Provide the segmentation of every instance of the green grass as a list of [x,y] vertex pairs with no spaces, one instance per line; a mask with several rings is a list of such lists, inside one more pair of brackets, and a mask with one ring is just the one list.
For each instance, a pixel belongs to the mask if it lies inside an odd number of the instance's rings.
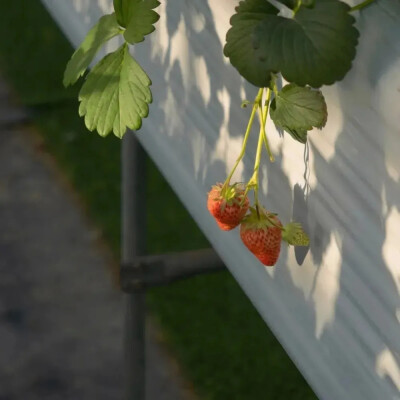
[[[257,400],[262,399],[285,400],[310,400],[316,398],[298,371],[229,273],[225,272],[206,276],[200,276],[187,281],[149,291],[148,302],[155,318],[160,322],[167,340],[180,362],[187,378],[192,381],[200,399],[227,400]],[[43,136],[46,148],[54,155],[86,205],[90,216],[102,231],[105,238],[117,255],[119,254],[120,234],[120,141],[112,136],[104,139],[86,131],[82,121],[77,115],[76,88],[65,90],[61,87],[62,72],[72,50],[38,0],[0,2],[0,70],[15,90],[20,100],[32,109],[34,122]],[[156,210],[158,198],[163,198],[163,213],[147,212],[148,227],[147,238],[149,252],[162,252],[207,247],[207,241],[151,162],[148,161],[147,210]]]

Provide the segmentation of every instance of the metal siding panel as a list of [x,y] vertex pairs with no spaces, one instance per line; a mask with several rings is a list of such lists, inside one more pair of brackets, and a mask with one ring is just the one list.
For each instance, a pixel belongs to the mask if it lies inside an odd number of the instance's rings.
[[[400,148],[399,144],[400,62],[400,1],[380,0],[357,16],[361,37],[357,56],[352,70],[342,83],[323,89],[328,102],[329,120],[326,129],[311,134],[308,172],[303,160],[305,148],[286,137],[283,142],[278,134],[272,134],[271,146],[277,157],[276,163],[262,169],[262,197],[267,200],[270,208],[279,212],[285,222],[291,218],[292,206],[305,220],[313,244],[301,266],[297,264],[294,251],[284,249],[276,269],[265,269],[245,250],[236,232],[221,233],[206,210],[206,193],[214,182],[223,180],[238,154],[248,115],[240,106],[243,96],[252,99],[256,90],[241,79],[222,54],[225,33],[229,26],[229,17],[237,3],[212,0],[202,2],[176,1],[163,3],[158,10],[161,15],[157,31],[135,48],[135,56],[153,80],[154,102],[138,136],[141,142],[209,239],[262,316],[274,332],[321,399],[349,399],[356,400],[399,399],[400,309],[400,254],[397,250],[400,234]],[[42,0],[76,47],[92,23],[110,6],[111,2]],[[237,180],[249,179],[253,160],[246,156]],[[301,188],[307,183],[311,185],[306,201],[301,199]],[[249,138],[249,148],[255,148],[257,138],[255,134]],[[303,178],[304,173],[310,173],[308,183]]]

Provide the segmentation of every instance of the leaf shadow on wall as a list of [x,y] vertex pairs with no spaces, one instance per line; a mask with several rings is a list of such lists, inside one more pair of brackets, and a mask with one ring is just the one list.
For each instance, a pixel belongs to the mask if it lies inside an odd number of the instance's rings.
[[[314,301],[315,315],[315,335],[322,348],[335,348],[338,353],[327,358],[337,372],[337,379],[344,383],[349,397],[378,398],[385,392],[397,397],[400,387],[400,356],[399,351],[400,269],[389,227],[400,209],[400,191],[396,174],[400,172],[398,163],[388,155],[397,145],[400,132],[396,123],[389,121],[390,117],[397,120],[397,112],[393,104],[400,102],[400,96],[395,83],[400,81],[397,73],[393,73],[393,66],[398,66],[400,47],[392,39],[400,34],[398,22],[400,5],[385,0],[364,12],[358,21],[362,33],[354,69],[340,86],[339,103],[344,115],[343,128],[335,143],[335,150],[332,157],[325,157],[312,142],[313,166],[317,184],[310,192],[305,203],[298,186],[294,188],[294,212],[298,208],[304,211],[311,238],[310,251],[313,263],[318,267],[314,275],[312,286],[306,296]],[[360,365],[369,372],[360,375],[359,386],[348,382],[347,374],[351,370],[360,371]],[[333,237],[337,250],[332,258]],[[371,376],[378,383],[371,389]],[[303,285],[300,280],[294,282],[295,286]],[[397,235],[399,230],[392,229],[392,234]],[[390,81],[385,75],[392,73]]]

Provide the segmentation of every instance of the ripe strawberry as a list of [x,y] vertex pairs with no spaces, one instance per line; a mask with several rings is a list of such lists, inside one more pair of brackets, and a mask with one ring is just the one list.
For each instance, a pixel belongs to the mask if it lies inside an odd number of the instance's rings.
[[260,207],[258,217],[256,209],[251,208],[251,213],[244,218],[240,226],[240,235],[242,240],[245,245],[265,266],[274,266],[279,256],[282,236],[281,223],[275,214],[268,213],[268,212]]
[[244,195],[244,189],[237,184],[227,186],[224,190],[222,184],[218,183],[217,185],[214,185],[208,195],[207,207],[209,211],[214,217],[220,229],[227,231],[235,228],[241,221],[245,215],[249,207],[249,202],[248,197]]

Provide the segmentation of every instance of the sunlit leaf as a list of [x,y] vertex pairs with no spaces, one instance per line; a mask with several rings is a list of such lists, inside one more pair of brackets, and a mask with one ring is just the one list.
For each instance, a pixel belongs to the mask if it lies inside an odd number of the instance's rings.
[[152,9],[157,8],[160,4],[158,0],[131,0],[131,7],[129,13],[129,20],[126,26],[126,31],[124,32],[124,36],[126,41],[132,44],[140,42],[144,40],[144,36],[153,32],[156,28],[152,25],[157,22],[159,18],[159,14]]
[[120,26],[125,28],[128,21],[129,21],[131,5],[132,4],[132,0],[113,0],[113,4],[117,20]]
[[113,131],[116,136],[121,138],[128,128],[136,130],[141,127],[142,119],[147,116],[149,111],[148,105],[153,100],[150,89],[151,81],[145,72],[129,53],[128,45],[124,44],[116,51],[109,54],[96,65],[88,75],[79,95],[80,104],[79,114],[85,117],[86,127],[91,131],[96,129],[101,136],[105,136]]
[[119,35],[122,31],[117,22],[115,14],[106,15],[100,18],[97,24],[89,31],[81,44],[73,54],[66,67],[64,74],[63,84],[66,86],[70,85],[76,82],[84,73],[103,44],[113,37]]

